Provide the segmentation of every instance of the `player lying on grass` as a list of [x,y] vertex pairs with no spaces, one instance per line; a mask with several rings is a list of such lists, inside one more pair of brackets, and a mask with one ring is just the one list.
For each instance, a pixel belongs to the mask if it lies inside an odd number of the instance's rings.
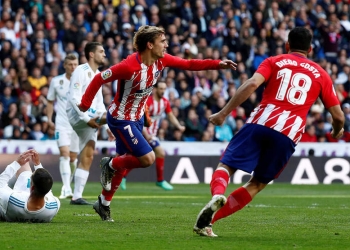
[[[5,170],[0,175],[0,219],[9,222],[33,222],[37,223],[50,222],[58,212],[60,207],[60,200],[52,194],[51,190],[53,183],[52,177],[48,171],[42,167],[38,153],[32,149],[20,154],[16,161],[7,166]],[[33,173],[29,164],[31,160],[34,164],[34,171]],[[14,184],[13,188],[11,188],[12,184]]]

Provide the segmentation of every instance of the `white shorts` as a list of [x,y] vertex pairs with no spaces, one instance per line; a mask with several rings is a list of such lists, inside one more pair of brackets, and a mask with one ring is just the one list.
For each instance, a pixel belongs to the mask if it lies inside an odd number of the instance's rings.
[[72,129],[63,130],[61,129],[57,129],[55,132],[56,137],[57,141],[58,147],[67,146],[71,147],[70,148],[70,152],[80,153],[79,152],[79,138],[75,131]]
[[[65,111],[67,111],[67,115],[70,123],[73,129],[77,134],[79,138],[79,148],[80,152],[83,150],[87,143],[91,140],[95,142],[97,141],[97,129],[91,127],[87,125],[87,123],[79,118],[79,114],[72,108],[69,108]],[[96,114],[89,114],[90,118],[93,115],[101,118],[103,114],[103,113],[99,112],[94,113]]]
[[79,139],[79,148],[80,152],[81,152],[89,141],[93,141],[96,142],[97,140],[97,129],[93,128],[92,128],[85,123],[86,122],[82,120],[77,123],[73,125],[72,126],[77,135]]

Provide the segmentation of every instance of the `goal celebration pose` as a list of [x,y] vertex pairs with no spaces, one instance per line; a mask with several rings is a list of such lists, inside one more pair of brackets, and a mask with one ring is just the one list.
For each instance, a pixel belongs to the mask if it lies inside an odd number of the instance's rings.
[[102,193],[93,207],[103,220],[113,221],[110,217],[110,203],[114,194],[119,186],[126,170],[136,168],[143,168],[151,166],[155,160],[155,154],[148,142],[142,134],[144,119],[143,119],[146,102],[163,69],[169,67],[195,71],[213,69],[236,69],[236,64],[230,60],[187,60],[165,53],[168,46],[164,29],[153,26],[149,26],[145,25],[140,27],[133,39],[134,46],[137,52],[130,55],[123,61],[96,75],[86,90],[78,106],[81,111],[87,111],[89,108],[96,93],[100,88],[102,84],[118,79],[117,93],[108,109],[107,116],[107,122],[116,139],[116,149],[117,155],[112,158],[103,158],[100,165],[102,169],[101,176],[101,183],[103,187]]

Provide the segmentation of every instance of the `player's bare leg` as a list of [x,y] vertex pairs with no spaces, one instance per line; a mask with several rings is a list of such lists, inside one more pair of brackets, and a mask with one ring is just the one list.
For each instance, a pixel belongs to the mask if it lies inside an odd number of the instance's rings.
[[77,166],[78,158],[77,160],[78,153],[74,152],[70,152],[70,165],[71,173],[70,182],[74,181],[73,180],[73,179]]

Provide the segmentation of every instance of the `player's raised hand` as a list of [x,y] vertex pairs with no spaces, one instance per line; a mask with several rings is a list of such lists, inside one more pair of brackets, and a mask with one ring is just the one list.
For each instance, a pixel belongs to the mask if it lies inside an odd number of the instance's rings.
[[80,111],[85,112],[89,109],[88,108],[84,109],[86,108],[81,107],[81,104],[76,104]]
[[344,128],[342,128],[339,132],[338,134],[335,134],[333,129],[332,128],[331,135],[332,137],[336,139],[341,139],[339,138],[343,137],[344,132]]
[[236,70],[237,66],[237,64],[231,60],[222,60],[219,64],[220,68],[223,69],[231,69]]
[[224,121],[226,117],[226,116],[222,114],[219,112],[214,114],[213,114],[209,117],[209,121],[215,125],[216,125],[220,126]]
[[41,163],[40,161],[40,157],[38,152],[34,150],[32,150],[33,156],[32,155],[32,160],[35,166],[37,166]]
[[180,126],[178,129],[182,132],[184,132],[186,128],[185,126]]
[[18,156],[17,160],[15,160],[19,163],[18,164],[22,166],[23,165],[28,162],[32,159],[33,153],[31,150],[28,150]]
[[99,121],[100,123],[98,115],[97,117],[91,118],[87,124],[89,126],[92,128],[99,128],[100,126]]

